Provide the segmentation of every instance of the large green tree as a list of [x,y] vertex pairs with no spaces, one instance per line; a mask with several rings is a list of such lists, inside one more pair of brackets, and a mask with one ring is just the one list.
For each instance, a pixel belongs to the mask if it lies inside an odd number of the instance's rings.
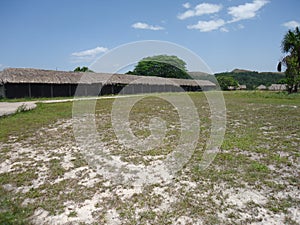
[[281,71],[281,68],[282,64],[286,66],[286,70],[285,72],[288,88],[289,93],[296,92],[298,91],[298,87],[300,83],[300,34],[299,27],[296,27],[295,30],[289,30],[285,35],[283,39],[281,44],[282,52],[287,54],[283,59],[278,65],[277,67],[278,71]]
[[233,77],[229,76],[218,76],[217,79],[220,86],[222,90],[229,90],[230,88],[234,88],[234,89],[238,87],[238,83]]
[[178,58],[177,56],[161,55],[157,55],[155,56],[143,58],[141,61],[140,60],[134,69],[135,70],[127,72],[127,74],[141,75],[146,76],[155,76],[169,78],[173,78],[188,79],[192,78],[188,75],[186,68],[186,64],[183,60]]

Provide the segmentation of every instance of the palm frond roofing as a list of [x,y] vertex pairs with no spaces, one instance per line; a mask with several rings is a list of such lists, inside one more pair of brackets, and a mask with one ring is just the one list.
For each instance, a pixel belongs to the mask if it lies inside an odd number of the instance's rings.
[[131,83],[149,85],[173,85],[178,86],[183,85],[192,86],[215,87],[215,84],[207,80],[191,80],[170,78],[152,77],[146,76],[128,75],[122,74],[100,73],[94,73],[86,72],[88,73],[47,70],[26,68],[9,68],[0,72],[0,83],[4,84],[7,83],[30,83],[53,84],[94,84],[98,83],[105,84],[127,84]]

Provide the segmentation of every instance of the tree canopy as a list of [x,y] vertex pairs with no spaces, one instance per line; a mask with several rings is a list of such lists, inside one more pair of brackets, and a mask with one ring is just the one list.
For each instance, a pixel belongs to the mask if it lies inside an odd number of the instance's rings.
[[224,76],[224,75],[222,76],[218,76],[217,79],[220,86],[222,90],[229,90],[230,87],[236,88],[238,87],[238,83],[233,77],[229,76]]
[[74,70],[74,72],[94,72],[87,67],[83,66],[84,67],[76,67]]
[[289,93],[298,91],[298,87],[300,84],[300,34],[299,27],[296,27],[294,31],[290,30],[286,33],[283,39],[281,44],[282,52],[287,54],[283,59],[278,65],[277,67],[278,71],[281,71],[281,66],[282,64],[286,66],[286,70],[285,72],[288,89]]
[[140,60],[136,66],[133,71],[130,71],[126,73],[129,74],[138,75],[149,76],[155,76],[169,78],[190,79],[192,78],[188,75],[186,68],[186,64],[183,60],[178,58],[177,56],[161,55],[157,55],[155,56],[143,58],[141,61]]

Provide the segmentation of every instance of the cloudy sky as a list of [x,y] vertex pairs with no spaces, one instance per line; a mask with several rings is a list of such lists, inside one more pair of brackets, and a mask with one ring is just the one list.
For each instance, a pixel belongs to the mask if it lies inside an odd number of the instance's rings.
[[214,72],[229,71],[238,68],[259,71],[275,71],[277,62],[283,55],[280,50],[280,43],[284,35],[288,30],[300,25],[300,0],[208,0],[204,1],[194,0],[187,1],[175,0],[112,0],[108,1],[88,0],[0,0],[0,12],[0,70],[7,67],[24,67],[65,70],[72,70],[78,66],[89,65],[100,56],[121,45],[135,41],[150,40],[168,41],[186,47],[201,57]]

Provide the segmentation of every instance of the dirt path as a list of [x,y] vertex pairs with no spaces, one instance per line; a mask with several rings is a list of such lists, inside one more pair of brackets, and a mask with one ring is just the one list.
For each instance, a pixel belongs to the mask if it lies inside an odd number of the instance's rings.
[[36,106],[35,102],[0,102],[0,117],[5,115],[9,115],[15,113],[18,109],[23,110],[30,110],[35,108]]
[[[127,97],[131,97],[134,95],[117,95],[115,96],[109,96],[82,98],[63,99],[57,100],[46,100],[38,101],[18,102],[0,102],[0,117],[6,115],[8,115],[16,113],[17,110],[22,108],[24,110],[31,110],[35,108],[36,108],[36,103],[52,103],[69,102],[81,100],[90,100],[103,99],[120,98]],[[133,96],[137,96],[139,95],[135,95]]]

